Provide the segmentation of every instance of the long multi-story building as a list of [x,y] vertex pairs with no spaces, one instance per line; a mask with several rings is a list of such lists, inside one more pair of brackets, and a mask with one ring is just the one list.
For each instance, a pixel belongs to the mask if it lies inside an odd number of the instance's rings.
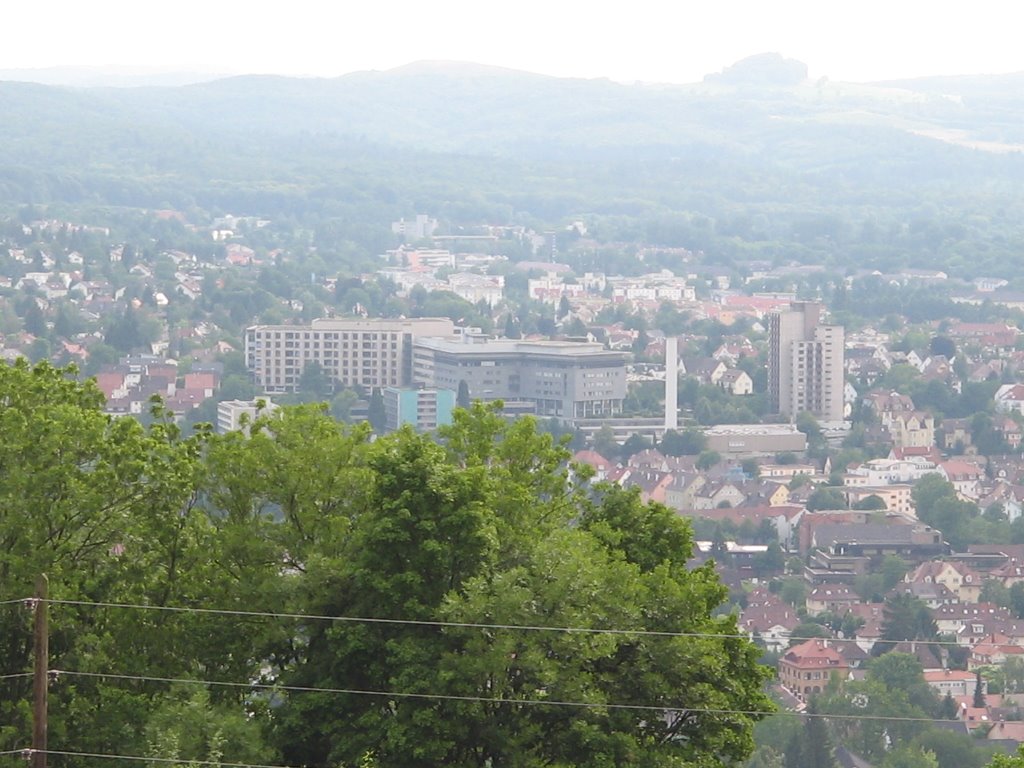
[[844,329],[840,326],[821,323],[823,305],[816,302],[793,302],[788,310],[772,312],[769,317],[768,389],[774,411],[794,419],[800,412],[809,412],[822,421],[838,422],[844,419]]
[[283,325],[250,326],[245,333],[245,361],[256,386],[268,393],[293,392],[298,390],[303,371],[309,363],[318,363],[337,385],[348,387],[359,386],[368,389],[408,386],[412,381],[412,341],[419,336],[449,337],[456,333],[452,320],[433,318],[401,319],[316,319],[309,326]]
[[496,340],[466,336],[463,340],[420,338],[413,343],[413,377],[416,382],[427,386],[458,391],[463,382],[472,399],[487,401],[500,400],[532,403],[537,415],[567,421],[620,415],[626,392],[625,353],[606,350],[601,344],[588,342]]

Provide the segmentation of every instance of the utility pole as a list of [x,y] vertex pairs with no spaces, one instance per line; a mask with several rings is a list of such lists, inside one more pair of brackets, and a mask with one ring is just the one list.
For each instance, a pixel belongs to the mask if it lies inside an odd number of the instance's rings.
[[34,620],[34,687],[33,710],[32,768],[47,768],[48,688],[48,580],[45,574],[41,574],[36,582]]

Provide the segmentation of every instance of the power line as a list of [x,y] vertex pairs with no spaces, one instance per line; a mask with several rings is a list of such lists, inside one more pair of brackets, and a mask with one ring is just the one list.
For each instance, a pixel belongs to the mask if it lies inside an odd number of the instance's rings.
[[[251,763],[244,763],[189,759],[109,754],[46,749],[47,750],[19,750],[18,752],[29,756],[34,753],[41,753],[49,755],[80,757],[120,760],[129,760],[145,762],[175,764],[181,765],[224,766],[228,768],[293,768],[292,766],[270,765]],[[1,754],[14,754],[12,753],[0,753]]]
[[748,638],[744,634],[681,632],[635,629],[566,627],[562,626],[527,625],[385,618],[251,611],[236,609],[222,609],[100,602],[65,600],[49,600],[51,604],[93,607],[118,608],[137,610],[148,610],[258,618],[278,618],[349,623],[387,624],[449,628],[516,630],[538,632],[675,637]]
[[22,603],[20,604],[29,603],[33,598],[20,598],[18,599],[12,599],[0,601],[0,606],[3,606]]
[[24,748],[14,750],[0,751],[0,756],[8,756],[12,755],[27,756],[31,750]]
[[142,682],[157,682],[303,693],[307,692],[434,700],[445,700],[477,703],[510,704],[534,706],[547,706],[663,712],[676,711],[699,714],[736,715],[759,717],[779,715],[822,718],[836,720],[847,720],[922,723],[955,722],[937,718],[848,714],[811,713],[788,710],[749,710],[703,707],[606,703],[537,699],[523,699],[430,693],[412,693],[378,690],[352,689],[304,686],[292,686],[264,683],[248,683],[110,673],[83,672],[67,670],[51,670],[51,675],[109,679]]
[[[648,637],[675,637],[721,639],[751,639],[751,633],[722,633],[648,630],[640,629],[600,628],[443,621],[311,614],[177,606],[166,606],[96,601],[49,599],[49,604],[83,607],[113,608],[256,618],[270,618],[351,623],[383,624],[451,628],[506,630]],[[901,642],[908,642],[939,646],[966,647],[954,640],[879,640],[875,642],[894,644]],[[857,643],[857,637],[844,638],[809,636],[791,636],[784,639],[789,642],[819,639],[834,643]]]
[[28,672],[21,673],[16,673],[10,674],[0,675],[0,681],[11,679],[25,678],[32,677],[34,673]]
[[[203,680],[108,673],[97,673],[55,670],[51,674],[93,678],[104,678],[143,682],[160,682],[288,692],[344,694],[399,698],[442,700],[476,703],[508,704],[626,710],[651,711],[663,712],[674,708],[665,706],[534,699],[516,699],[495,697],[431,693],[397,692],[393,691],[303,686],[294,686],[260,683]],[[715,710],[707,709],[702,712],[726,714],[771,714],[771,712]],[[694,712],[699,711],[691,708],[680,708]]]

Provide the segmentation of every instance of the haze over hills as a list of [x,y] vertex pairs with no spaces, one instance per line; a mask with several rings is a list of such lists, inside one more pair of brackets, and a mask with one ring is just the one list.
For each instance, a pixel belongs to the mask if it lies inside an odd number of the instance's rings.
[[[683,245],[708,244],[738,254],[792,253],[798,258],[841,258],[846,238],[867,220],[886,230],[922,217],[940,230],[952,222],[979,237],[995,211],[1008,222],[1024,221],[1024,102],[1009,85],[1024,76],[945,78],[858,85],[806,78],[806,65],[770,54],[751,57],[699,83],[673,85],[566,79],[479,65],[434,61],[328,79],[249,75],[171,87],[83,88],[0,81],[0,202],[220,208],[256,215],[305,215],[362,200],[362,220],[431,209],[472,210],[474,217],[527,217],[542,223],[588,214],[645,222],[666,217],[711,221],[707,228],[674,237]],[[943,236],[908,259],[920,262],[967,259],[963,243],[955,255],[942,253]],[[791,237],[809,219],[814,234]]]
[[88,66],[57,66],[39,68],[0,69],[0,81],[11,81],[75,87],[134,87],[157,86],[173,87],[224,78],[225,73],[206,73],[133,67],[113,66],[100,67]]
[[[198,133],[332,134],[358,136],[432,150],[497,154],[556,147],[684,146],[694,141],[768,148],[777,127],[765,121],[790,121],[790,130],[807,123],[842,128],[883,127],[917,135],[944,129],[978,132],[978,140],[1019,142],[1024,122],[1002,113],[1017,101],[998,94],[1015,91],[975,78],[947,78],[868,85],[806,80],[806,65],[771,54],[751,57],[694,85],[625,85],[606,80],[563,79],[493,67],[452,62],[419,62],[383,72],[358,72],[332,79],[252,75],[194,81],[180,87],[169,87],[185,75],[168,75],[163,87],[95,88],[76,93],[17,90],[12,82],[0,84],[8,109],[25,111],[25,118],[48,102],[76,123],[75,105],[89,110],[90,100],[112,116],[138,125],[177,126]],[[1009,83],[1024,76],[1001,76],[999,83]]]
[[[964,107],[929,93],[912,100],[894,89],[858,87],[794,79],[777,84],[778,62],[755,57],[699,84],[684,86],[628,86],[605,80],[570,80],[489,67],[442,62],[421,62],[385,72],[360,72],[333,79],[305,79],[274,76],[244,76],[220,79],[173,88],[92,89],[74,94],[17,89],[10,82],[0,85],[9,109],[30,111],[46,102],[59,109],[67,107],[69,122],[76,123],[75,104],[88,109],[90,100],[112,115],[136,124],[177,125],[199,133],[338,134],[370,137],[374,140],[443,151],[518,152],[531,145],[611,146],[680,145],[714,136],[727,146],[731,138],[746,143],[758,135],[772,135],[766,117],[836,121],[844,112],[869,110],[873,116],[910,121],[920,128],[964,119]],[[861,124],[864,115],[837,122]]]

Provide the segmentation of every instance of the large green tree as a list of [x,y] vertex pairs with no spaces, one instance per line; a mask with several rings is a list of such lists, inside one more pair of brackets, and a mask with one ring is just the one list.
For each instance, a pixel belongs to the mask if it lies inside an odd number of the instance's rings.
[[[183,439],[169,414],[156,402],[149,429],[130,418],[112,418],[102,413],[103,397],[92,383],[79,383],[73,370],[23,362],[0,366],[0,461],[5,469],[0,478],[0,600],[30,596],[36,576],[48,573],[51,599],[68,602],[52,606],[51,667],[68,671],[52,685],[50,708],[52,737],[83,751],[136,754],[145,747],[142,734],[146,716],[166,686],[131,686],[89,675],[112,673],[170,677],[188,675],[201,668],[212,675],[231,665],[220,638],[211,636],[201,617],[150,610],[123,610],[75,603],[107,602],[160,607],[211,602],[217,589],[210,556],[216,547],[212,525],[196,504],[203,436]],[[0,625],[0,652],[6,672],[30,668],[27,616]],[[24,703],[29,695],[28,682],[10,685],[0,704],[10,731],[2,735],[5,747],[20,746],[28,729]]]
[[[772,706],[762,690],[768,676],[755,646],[739,637],[734,617],[712,615],[728,596],[710,564],[691,569],[692,537],[689,525],[663,506],[642,503],[637,492],[591,483],[585,468],[570,469],[568,448],[527,419],[507,422],[493,406],[459,410],[439,442],[406,429],[372,442],[369,425],[342,426],[319,404],[288,407],[258,417],[246,433],[184,435],[157,401],[149,427],[104,415],[101,393],[66,370],[21,362],[0,370],[0,601],[27,598],[38,573],[49,573],[52,597],[52,667],[64,670],[51,689],[51,739],[72,750],[189,761],[354,765],[370,754],[380,766],[733,764],[751,754],[753,723]],[[21,607],[0,606],[0,674],[30,669],[30,615]],[[28,679],[6,679],[0,699],[0,750],[21,748],[29,731]],[[280,686],[273,694],[249,687],[252,680]]]
[[834,743],[828,724],[822,715],[816,700],[812,700],[808,706],[802,729],[792,734],[784,755],[784,768],[835,768],[836,764]]
[[913,654],[891,652],[871,660],[868,666],[867,679],[880,682],[890,688],[904,692],[911,704],[929,713],[936,713],[939,706],[939,700],[934,690],[925,680],[921,662]]
[[354,761],[371,752],[382,765],[601,764],[675,765],[678,761],[732,761],[751,751],[752,713],[771,708],[761,689],[766,677],[751,643],[722,637],[736,632],[734,619],[710,616],[727,595],[711,568],[687,569],[692,544],[688,526],[664,507],[643,505],[636,494],[618,488],[571,484],[566,469],[567,451],[524,419],[509,425],[488,408],[477,404],[443,431],[443,447],[405,429],[366,448],[368,491],[354,519],[349,545],[307,569],[310,609],[316,612],[454,624],[313,623],[302,630],[309,642],[282,679],[291,686],[362,691],[348,694],[308,693],[289,695],[277,715],[277,736],[285,759],[315,765]]
[[906,592],[889,595],[884,604],[883,609],[882,636],[872,649],[872,653],[877,656],[889,651],[900,641],[934,641],[938,635],[938,629],[927,605],[921,600]]

